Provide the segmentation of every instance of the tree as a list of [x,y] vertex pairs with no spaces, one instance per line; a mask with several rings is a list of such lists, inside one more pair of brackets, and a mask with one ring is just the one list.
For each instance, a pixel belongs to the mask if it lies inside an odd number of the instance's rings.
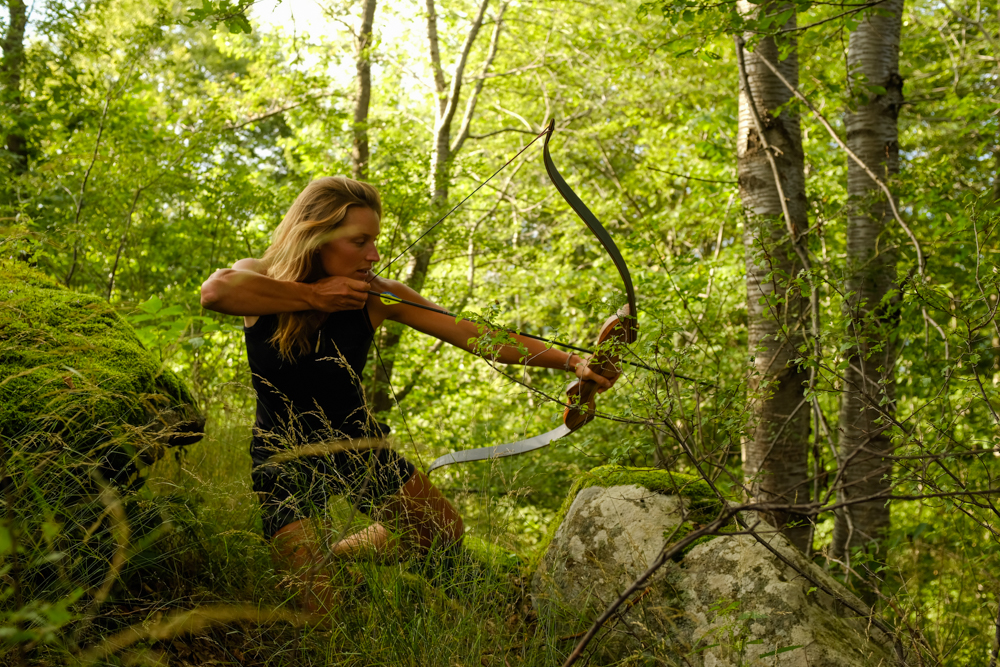
[[[434,83],[434,109],[435,115],[428,181],[431,215],[439,220],[447,210],[452,163],[469,136],[471,124],[487,73],[496,56],[502,25],[502,18],[508,3],[502,4],[495,18],[489,49],[474,87],[467,99],[464,113],[461,118],[457,135],[452,139],[453,124],[461,101],[466,69],[472,50],[484,21],[489,0],[482,0],[466,33],[450,82],[446,80],[441,61],[441,48],[438,32],[438,15],[434,0],[426,0],[428,51]],[[376,390],[372,406],[376,412],[388,410],[394,405],[389,392],[394,362],[393,353],[402,337],[402,329],[386,327],[381,338],[382,362],[375,370]],[[413,259],[408,268],[405,283],[418,291],[424,286],[437,241],[431,232],[415,245]]]
[[[837,512],[831,553],[842,559],[852,546],[871,544],[885,537],[890,525],[889,505],[877,496],[889,493],[891,465],[884,457],[891,449],[889,430],[895,410],[895,334],[899,320],[896,268],[897,258],[893,243],[886,238],[886,225],[892,218],[891,206],[877,183],[853,160],[848,160],[848,198],[846,306],[850,346],[845,353],[848,363],[843,375],[838,448],[841,486],[838,499],[847,505]],[[888,0],[866,16],[850,34],[847,63],[852,106],[845,115],[848,147],[884,182],[899,172],[898,116],[903,102],[902,86],[898,63],[903,0]],[[871,501],[856,503],[859,498],[876,497]]]
[[27,144],[23,129],[23,99],[21,83],[25,57],[24,38],[27,21],[27,8],[24,0],[8,0],[9,20],[3,42],[3,58],[0,67],[0,82],[2,86],[6,104],[10,107],[11,127],[7,128],[5,134],[6,149],[12,155],[12,171],[16,174],[23,174],[27,168]]
[[377,0],[363,0],[362,17],[359,31],[355,35],[356,59],[356,92],[354,112],[352,164],[353,178],[360,180],[367,179],[369,155],[368,122],[369,107],[371,95],[371,53],[374,17]]
[[[741,75],[737,156],[740,194],[746,216],[745,239],[747,276],[749,348],[755,366],[748,386],[753,397],[751,433],[743,445],[743,467],[752,494],[757,501],[796,505],[809,501],[807,443],[811,416],[803,391],[809,374],[795,362],[805,341],[805,327],[809,302],[802,294],[799,274],[807,265],[802,235],[808,227],[802,142],[798,114],[786,105],[792,93],[762,62],[762,58],[776,64],[784,76],[793,83],[798,81],[798,57],[793,39],[783,59],[774,38],[769,37],[758,42],[753,52],[745,51],[742,39],[737,39]],[[795,545],[806,551],[811,530],[807,522],[791,510],[776,510],[761,518],[784,531]],[[771,4],[760,9],[761,14],[790,12],[783,29],[795,29],[796,16],[785,7]]]

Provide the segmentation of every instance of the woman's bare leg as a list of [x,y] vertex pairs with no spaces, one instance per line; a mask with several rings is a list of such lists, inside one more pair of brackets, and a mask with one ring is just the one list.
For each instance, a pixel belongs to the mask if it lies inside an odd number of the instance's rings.
[[324,574],[331,558],[350,560],[370,560],[396,563],[414,552],[425,552],[433,546],[444,547],[460,542],[464,531],[462,518],[451,504],[421,471],[416,471],[409,481],[379,509],[376,523],[331,545],[327,544],[336,533],[328,523],[305,519],[288,524],[274,534],[273,543],[279,559],[284,567],[303,577],[304,606],[311,611],[330,610],[335,602],[328,575]]
[[409,481],[379,511],[378,517],[379,521],[397,528],[401,539],[401,549],[414,548],[424,553],[433,546],[444,547],[461,541],[464,531],[463,519],[450,503],[423,472],[416,471]]

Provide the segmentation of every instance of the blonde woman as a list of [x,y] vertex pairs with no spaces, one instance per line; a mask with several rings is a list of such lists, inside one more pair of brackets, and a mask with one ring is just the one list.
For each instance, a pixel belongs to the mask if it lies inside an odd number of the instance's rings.
[[[464,530],[461,516],[426,476],[388,445],[389,427],[370,419],[360,381],[375,332],[385,319],[396,321],[473,353],[480,331],[475,323],[401,303],[388,304],[372,293],[389,292],[402,299],[441,309],[402,283],[377,277],[372,272],[381,258],[376,248],[382,214],[381,197],[372,185],[342,177],[326,177],[311,182],[299,195],[275,231],[272,243],[261,259],[243,259],[212,274],[202,286],[201,305],[219,312],[243,317],[247,352],[258,401],[252,441],[253,485],[262,505],[264,533],[287,568],[317,570],[326,556],[353,558],[399,558],[408,553],[459,545]],[[581,358],[515,335],[527,356],[512,345],[489,351],[498,362],[570,370],[606,389],[614,383],[589,370]],[[322,520],[328,495],[346,495],[353,505],[376,521],[368,529],[331,544],[339,533]],[[315,591],[321,605],[325,596]]]

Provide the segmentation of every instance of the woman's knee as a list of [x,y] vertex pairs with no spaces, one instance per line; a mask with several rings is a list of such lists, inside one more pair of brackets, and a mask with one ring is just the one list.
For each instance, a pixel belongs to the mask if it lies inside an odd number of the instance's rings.
[[418,542],[421,547],[428,548],[435,545],[447,546],[461,541],[464,531],[464,524],[461,516],[455,508],[433,484],[424,473],[417,471],[409,481],[402,487],[398,496],[407,520],[417,532]]

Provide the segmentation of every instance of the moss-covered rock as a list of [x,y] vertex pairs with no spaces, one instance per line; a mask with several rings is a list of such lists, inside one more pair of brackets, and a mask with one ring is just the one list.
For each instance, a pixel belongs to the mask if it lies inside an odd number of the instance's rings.
[[20,261],[0,259],[0,425],[0,433],[14,451],[35,452],[69,448],[83,456],[102,460],[104,472],[154,461],[162,455],[165,447],[194,443],[201,438],[205,420],[182,381],[141,344],[129,324],[109,305],[97,297],[76,293]]

